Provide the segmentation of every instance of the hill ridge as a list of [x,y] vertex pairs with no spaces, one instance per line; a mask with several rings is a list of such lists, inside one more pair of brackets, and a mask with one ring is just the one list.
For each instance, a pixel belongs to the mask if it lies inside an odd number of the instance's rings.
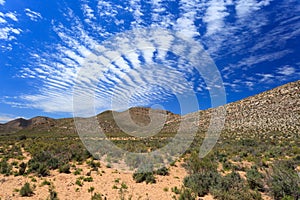
[[[233,102],[223,105],[226,109],[226,118],[223,131],[230,132],[237,134],[256,132],[257,134],[277,131],[282,132],[299,134],[300,130],[300,80],[298,80],[252,96]],[[199,131],[206,131],[209,125],[211,114],[218,108],[212,108],[191,113],[181,116],[168,111],[160,110],[154,110],[148,107],[132,107],[125,111],[119,112],[110,110],[104,111],[96,115],[102,129],[107,133],[121,131],[113,119],[113,114],[122,115],[128,111],[134,121],[138,124],[146,125],[150,122],[149,111],[155,111],[167,114],[167,120],[162,132],[177,132],[181,118],[187,118],[196,119],[196,115],[200,116],[199,124]],[[76,133],[73,118],[67,118],[57,119],[41,116],[37,116],[28,120],[21,118],[16,119],[0,125],[0,133],[11,133],[26,129],[34,131],[44,131],[60,133]]]

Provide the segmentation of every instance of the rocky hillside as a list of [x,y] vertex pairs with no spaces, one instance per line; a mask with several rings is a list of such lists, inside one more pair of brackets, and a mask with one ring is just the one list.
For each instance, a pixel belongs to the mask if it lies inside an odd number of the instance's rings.
[[[226,118],[223,130],[223,132],[228,132],[234,134],[242,135],[247,133],[248,134],[274,133],[279,132],[289,134],[300,134],[300,81],[296,81],[287,84],[245,99],[225,105],[226,114]],[[183,117],[193,118],[196,114],[200,116],[199,128],[201,132],[207,130],[212,113],[216,111],[216,109],[209,109],[207,110],[189,114]]]
[[[226,119],[223,131],[235,134],[255,134],[280,132],[290,134],[300,134],[300,81],[296,81],[259,94],[224,106],[226,110]],[[168,111],[154,110],[147,108],[136,107],[123,112],[106,111],[97,115],[100,126],[106,133],[118,133],[122,131],[113,119],[117,116],[121,122],[126,122],[129,115],[133,122],[141,126],[147,126],[150,122],[149,114],[154,113],[158,116],[165,115],[166,119],[162,132],[177,132],[181,117],[172,113]],[[45,117],[37,117],[27,120],[21,118],[9,122],[5,124],[0,124],[0,133],[6,133],[6,134],[23,130],[43,132],[64,133],[75,133],[75,126],[72,118],[60,119],[53,119]],[[181,116],[184,118],[189,118],[189,122],[195,120],[194,124],[199,124],[199,131],[206,131],[208,127],[211,116],[217,109],[209,109]],[[199,122],[195,121],[197,114],[200,118]]]

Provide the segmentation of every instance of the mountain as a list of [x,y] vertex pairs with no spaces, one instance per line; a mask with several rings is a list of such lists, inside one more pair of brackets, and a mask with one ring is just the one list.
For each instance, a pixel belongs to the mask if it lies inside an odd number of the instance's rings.
[[[289,83],[284,85],[248,98],[235,102],[227,104],[220,108],[226,108],[226,117],[223,132],[227,132],[237,136],[245,134],[256,134],[281,132],[288,134],[300,134],[300,80],[298,81]],[[101,128],[106,133],[119,133],[123,131],[120,127],[132,128],[128,121],[129,117],[136,124],[143,126],[149,125],[151,121],[149,115],[155,114],[155,117],[165,116],[165,123],[162,132],[177,132],[181,118],[193,121],[199,125],[199,132],[207,131],[211,117],[219,108],[214,108],[202,111],[191,113],[183,116],[177,115],[171,112],[162,110],[154,110],[150,108],[135,107],[123,112],[107,111],[101,113],[96,116]],[[11,121],[4,124],[0,124],[0,133],[6,133],[7,134],[23,130],[37,132],[70,133],[76,133],[73,118],[55,119],[44,117],[36,117],[28,120],[20,118]],[[114,118],[118,118],[118,123],[115,122]],[[200,117],[198,122],[197,117]]]
[[32,129],[36,127],[39,127],[40,130],[43,130],[55,125],[55,120],[51,118],[47,117],[38,116],[28,120],[21,118],[16,119],[0,125],[0,132],[10,133],[13,132],[19,131],[25,129]]

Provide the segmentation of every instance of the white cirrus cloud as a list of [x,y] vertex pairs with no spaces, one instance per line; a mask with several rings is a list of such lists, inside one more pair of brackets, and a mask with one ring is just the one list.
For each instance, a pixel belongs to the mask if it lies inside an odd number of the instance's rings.
[[283,66],[277,69],[279,70],[275,71],[279,74],[287,76],[294,75],[296,73],[296,69],[294,67],[287,65],[285,66]]
[[229,14],[226,7],[227,3],[223,0],[212,0],[207,3],[208,5],[205,15],[203,18],[203,23],[204,21],[207,25],[207,30],[206,34],[209,35],[211,35],[219,32],[223,30],[225,26],[225,22],[224,21],[225,19]]
[[38,12],[32,11],[31,9],[27,8],[24,10],[26,15],[33,21],[37,21],[41,19],[42,19],[42,15]]
[[238,0],[236,3],[235,9],[236,9],[238,19],[239,18],[244,18],[246,17],[253,12],[258,10],[265,6],[268,6],[272,0],[263,0],[258,2],[255,0]]
[[19,35],[21,33],[21,29],[14,28],[10,27],[3,27],[5,28],[0,28],[0,40],[5,40],[10,41],[16,39],[15,36],[15,35]]
[[6,17],[7,17],[16,22],[18,21],[16,14],[11,12],[9,12],[3,15]]
[[[52,44],[51,47],[55,46],[55,53],[44,53],[43,55],[32,52],[32,58],[33,62],[32,66],[23,71],[22,77],[29,78],[38,78],[43,87],[39,87],[37,94],[28,94],[20,96],[20,99],[25,102],[25,106],[36,108],[48,112],[67,112],[71,113],[73,109],[72,103],[73,91],[74,86],[81,86],[81,89],[85,89],[80,94],[86,98],[92,95],[95,97],[95,108],[100,111],[110,109],[112,99],[116,99],[116,103],[114,109],[122,109],[126,101],[129,106],[140,105],[147,105],[167,98],[175,94],[185,94],[188,88],[192,88],[194,83],[186,81],[187,76],[192,77],[193,70],[190,62],[194,62],[199,59],[195,50],[186,46],[188,41],[180,43],[175,39],[173,35],[166,31],[157,29],[147,31],[138,29],[130,35],[124,34],[115,36],[113,41],[108,40],[100,44],[96,42],[95,38],[86,34],[85,31],[77,20],[73,19],[80,26],[74,26],[75,30],[70,30],[62,24],[54,26],[54,30],[61,39],[62,43],[55,45]],[[81,108],[84,109],[90,106],[90,102],[82,103]],[[170,59],[170,52],[179,52],[174,58]],[[182,54],[186,57],[178,56]]]
[[197,0],[182,0],[180,1],[179,2],[179,8],[181,12],[180,13],[179,17],[176,21],[175,28],[175,30],[179,32],[187,37],[192,37],[199,36],[199,33],[195,24],[195,22],[197,15],[198,6],[201,5],[201,1]]

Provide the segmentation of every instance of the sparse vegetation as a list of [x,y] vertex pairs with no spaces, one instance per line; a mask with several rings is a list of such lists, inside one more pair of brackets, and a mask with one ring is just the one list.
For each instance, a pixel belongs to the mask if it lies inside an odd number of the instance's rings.
[[59,200],[58,195],[59,194],[55,191],[53,186],[52,185],[49,189],[49,198],[47,199],[52,200]]
[[291,161],[277,161],[273,166],[273,170],[270,176],[269,180],[270,190],[275,200],[284,199],[299,199],[300,197],[300,179],[299,175],[295,170],[295,163]]
[[22,188],[21,188],[19,192],[22,197],[28,196],[27,197],[34,195],[32,194],[34,194],[32,189],[29,183],[27,181]]
[[91,199],[92,200],[102,200],[102,195],[98,193],[94,193],[94,194]]
[[2,159],[2,161],[0,163],[0,173],[5,175],[8,176],[11,174],[11,169],[12,169],[11,165],[7,162],[7,159]]
[[[227,106],[230,118],[229,126],[225,127],[212,151],[204,158],[199,158],[199,150],[205,136],[205,130],[199,129],[191,146],[177,163],[171,160],[170,168],[164,167],[153,171],[140,169],[141,159],[139,155],[128,154],[125,158],[124,162],[135,171],[130,181],[152,183],[156,183],[156,179],[182,179],[180,175],[172,174],[174,170],[185,168],[188,174],[183,180],[183,187],[171,185],[160,189],[166,195],[172,192],[173,198],[182,200],[198,198],[208,194],[212,195],[214,199],[229,200],[233,199],[250,200],[257,200],[262,199],[262,194],[278,200],[300,199],[299,171],[300,161],[299,129],[297,127],[287,126],[290,122],[282,126],[272,127],[271,119],[267,118],[270,114],[258,113],[265,110],[253,111],[254,103],[249,100],[242,102],[238,108],[233,105]],[[60,125],[55,124],[47,129],[25,129],[10,133],[0,133],[0,173],[2,177],[1,181],[5,181],[5,176],[22,175],[16,178],[29,180],[31,184],[27,183],[21,188],[16,190],[23,196],[31,196],[40,189],[49,187],[49,194],[48,199],[57,199],[57,193],[52,186],[52,176],[59,171],[61,176],[72,176],[76,175],[70,184],[72,188],[71,192],[79,192],[88,190],[91,199],[105,199],[106,197],[92,190],[91,182],[98,183],[99,179],[113,173],[113,177],[110,181],[109,189],[113,188],[119,192],[120,198],[130,197],[131,183],[119,176],[122,172],[106,168],[111,168],[113,163],[117,162],[114,155],[107,155],[107,165],[101,163],[93,158],[85,148],[76,134],[68,132],[65,135],[63,131],[64,121],[60,121]],[[99,119],[101,124],[107,124],[107,129],[116,131],[104,133],[119,147],[130,152],[148,152],[164,146],[175,135],[170,130],[175,130],[176,124],[170,121],[163,131],[153,137],[144,139],[134,138],[119,131],[111,121],[111,116],[106,113],[105,118]],[[250,124],[259,123],[259,127],[236,126],[244,123],[240,121],[245,121]],[[204,126],[208,123],[206,117],[210,111],[201,112]],[[249,117],[242,120],[237,120],[240,113]],[[262,121],[256,122],[260,115],[264,117]],[[282,113],[278,113],[278,118],[283,119]],[[35,188],[33,184],[46,186]],[[267,101],[273,101],[270,96]],[[176,123],[177,117],[173,116]],[[59,198],[64,198],[60,193]]]
[[60,173],[64,173],[68,174],[71,173],[70,170],[70,165],[69,164],[65,164],[59,167],[59,171]]
[[145,181],[147,184],[150,183],[156,183],[156,180],[153,174],[153,172],[135,172],[133,175],[133,179],[137,182],[135,183],[140,183]]

